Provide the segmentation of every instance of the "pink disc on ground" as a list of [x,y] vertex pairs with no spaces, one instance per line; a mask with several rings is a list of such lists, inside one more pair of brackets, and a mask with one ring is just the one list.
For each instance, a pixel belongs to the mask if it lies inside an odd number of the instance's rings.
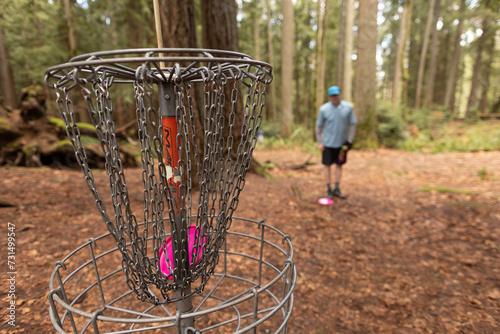
[[[174,269],[173,253],[171,235],[166,240],[163,246],[159,251],[160,261],[160,269],[165,276],[169,279],[173,279],[172,273]],[[195,249],[195,244],[196,238],[199,234],[199,230],[197,230],[196,225],[192,225],[188,227],[188,235],[189,245],[188,243],[189,260],[190,266],[193,261],[193,254],[196,259],[196,264],[200,263],[203,253],[203,247],[206,241],[206,237],[199,241],[197,246]],[[167,258],[165,258],[164,248],[168,249],[167,250]]]
[[324,205],[329,205],[333,204],[333,200],[330,198],[320,198],[318,201],[319,204]]

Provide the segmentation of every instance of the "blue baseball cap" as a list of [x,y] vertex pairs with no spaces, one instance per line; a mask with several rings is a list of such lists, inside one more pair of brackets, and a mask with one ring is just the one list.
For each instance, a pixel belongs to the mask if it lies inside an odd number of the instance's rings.
[[330,86],[328,90],[328,94],[329,96],[334,95],[340,95],[340,90],[338,86]]

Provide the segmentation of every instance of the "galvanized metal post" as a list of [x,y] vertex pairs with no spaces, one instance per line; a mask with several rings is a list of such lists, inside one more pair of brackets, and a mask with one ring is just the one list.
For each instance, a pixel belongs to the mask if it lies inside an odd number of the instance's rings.
[[[176,290],[176,296],[178,300],[176,305],[178,313],[182,315],[193,311],[191,296],[190,297],[191,289],[190,283],[186,284],[185,281],[190,271],[187,226],[185,212],[182,208],[181,196],[180,192],[182,183],[179,162],[179,146],[177,142],[178,134],[174,84],[173,82],[159,83],[159,112],[162,122],[165,158],[165,163],[168,185],[170,191],[170,195],[173,196],[174,221],[173,221],[175,233],[172,233],[172,243],[174,258],[171,260],[175,267],[174,272],[174,278],[177,284],[180,288]],[[194,328],[194,318],[190,317],[188,319],[180,319],[181,333],[185,333],[187,328]]]

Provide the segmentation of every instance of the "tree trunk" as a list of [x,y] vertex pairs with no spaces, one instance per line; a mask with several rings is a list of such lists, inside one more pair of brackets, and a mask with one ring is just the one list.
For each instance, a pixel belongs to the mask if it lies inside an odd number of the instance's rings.
[[377,32],[377,24],[378,0],[359,0],[358,29],[358,53],[355,77],[355,109],[358,119],[358,132],[357,141],[361,143],[361,146],[368,147],[377,146],[376,127],[376,90],[377,86],[376,79],[376,51],[378,39]]
[[118,47],[118,32],[115,15],[115,10],[114,5],[115,1],[113,0],[107,0],[107,5],[109,9],[110,31],[111,29],[111,44],[113,49],[117,49]]
[[[259,10],[255,16],[254,15],[253,30],[253,36],[255,48],[255,59],[260,60],[261,60],[260,35],[259,37],[260,29],[260,22],[261,14]],[[259,9],[259,7],[258,0],[255,0],[253,5],[255,10]]]
[[457,26],[456,31],[453,51],[452,56],[452,60],[448,77],[446,86],[446,90],[444,102],[444,105],[448,107],[451,111],[455,111],[454,110],[455,99],[454,98],[457,85],[457,76],[459,65],[461,58],[461,53],[462,49],[461,45],[460,45],[464,19],[463,15],[465,11],[465,0],[461,0],[460,6],[460,10],[459,22]]
[[318,2],[318,25],[316,63],[317,68],[316,73],[316,112],[320,107],[324,102],[325,80],[326,44],[326,36],[325,32],[326,28],[327,18],[328,1],[322,0]]
[[74,30],[73,25],[73,21],[72,17],[70,1],[68,0],[63,0],[64,10],[67,25],[68,29],[68,40],[69,52],[71,56],[75,56],[76,50],[76,39]]
[[299,89],[300,85],[300,68],[301,58],[299,53],[295,51],[294,56],[294,61],[293,72],[294,82],[296,89],[294,96],[295,99],[293,109],[293,114],[294,112],[293,118],[295,122],[300,124],[303,118],[302,117],[303,113],[302,112],[302,108],[303,106],[301,102],[301,98],[303,91]]
[[432,25],[433,19],[433,14],[435,7],[436,0],[431,0],[429,7],[429,11],[427,17],[427,21],[424,36],[423,44],[421,52],[419,65],[418,72],[416,93],[415,102],[415,108],[420,108],[421,104],[421,95],[423,83],[428,46],[430,33]]
[[[271,17],[272,13],[269,0],[266,0],[266,4],[267,26],[267,41],[269,57],[269,62],[274,68],[274,61],[273,40],[272,36]],[[270,88],[271,102],[271,119],[273,123],[277,122],[277,118],[276,95],[275,85],[270,85],[269,90]]]
[[336,85],[343,85],[344,69],[345,44],[345,37],[346,23],[345,25],[346,18],[346,14],[345,10],[346,4],[346,0],[340,0],[339,7],[339,30],[338,45],[337,68]]
[[[310,63],[311,56],[311,52],[305,52],[303,56],[303,63],[301,64],[303,71],[303,78],[301,86],[297,86],[303,97],[302,100],[303,115],[302,119],[302,123],[306,128],[314,129],[314,124],[316,116],[316,112],[315,107],[310,103],[313,101],[312,88],[314,85],[314,79],[312,79],[311,62]],[[307,13],[307,18],[303,27],[306,31],[311,29],[311,20],[312,16],[311,13],[312,3],[307,1],[303,8]],[[302,41],[302,50],[310,50],[310,45],[312,40],[311,36],[307,34]],[[294,65],[298,67],[299,63]]]
[[[76,40],[75,31],[73,25],[72,11],[71,11],[73,4],[68,0],[63,0],[64,12],[67,28],[68,47],[69,55],[72,57],[76,55]],[[80,112],[76,115],[78,121],[85,123],[91,123],[90,117],[87,112]]]
[[[407,67],[403,65],[402,68],[403,85],[402,90],[402,106],[408,106],[408,91],[409,87],[410,75]],[[413,0],[409,0],[408,5],[408,13],[406,23],[406,27],[405,46],[410,38],[412,18],[413,12]],[[410,51],[405,48],[404,57],[408,59],[408,63],[410,60],[408,54]],[[406,113],[405,111],[404,117],[406,117]]]
[[194,0],[162,0],[160,4],[162,16],[161,23],[163,38],[163,44],[165,48],[197,48],[196,26],[195,17],[195,11]]
[[238,39],[237,20],[236,18],[238,6],[234,0],[202,0],[202,15],[203,37],[203,46],[206,48],[226,50],[234,51],[238,51]]
[[[7,55],[6,49],[3,40],[3,32],[0,24],[0,96],[3,100],[3,105],[9,109],[13,109],[17,107],[17,102],[14,83],[10,74],[10,68],[8,64]],[[1,4],[0,6],[0,12],[2,11]]]
[[[112,49],[118,49],[118,32],[114,6],[115,0],[107,0],[107,5],[109,9],[110,31],[111,39],[111,43]],[[121,127],[121,126],[125,125],[126,121],[125,114],[125,104],[123,95],[123,91],[122,86],[118,88],[119,93],[116,105],[117,111],[117,127]]]
[[451,62],[451,54],[450,50],[452,50],[451,39],[452,41],[452,31],[449,27],[449,25],[444,25],[440,32],[441,37],[440,39],[439,48],[440,52],[437,61],[437,70],[435,78],[433,102],[434,104],[441,105],[445,97],[446,87],[446,83]]
[[345,3],[346,8],[345,33],[345,53],[343,59],[344,60],[343,67],[344,72],[343,73],[342,94],[343,98],[348,101],[352,101],[352,75],[353,71],[352,64],[353,40],[354,14],[354,0],[346,0],[346,5]]
[[401,88],[401,79],[404,68],[404,59],[408,34],[407,35],[408,23],[411,19],[411,2],[405,2],[403,5],[403,11],[400,22],[400,28],[398,40],[398,49],[396,59],[392,95],[392,107],[394,108],[398,107],[400,102]]
[[485,55],[486,57],[482,66],[481,85],[481,96],[479,104],[479,111],[486,114],[488,105],[488,92],[490,88],[490,80],[495,51],[495,39],[497,28],[497,26],[493,25],[488,33],[486,45],[485,50]]
[[[482,34],[479,39],[477,50],[477,55],[475,61],[471,83],[470,93],[467,106],[465,118],[471,118],[474,114],[477,107],[477,100],[478,102],[477,94],[481,72],[482,60],[482,54],[490,31],[489,16],[487,15],[483,18],[482,27]],[[487,0],[484,7],[488,7],[491,2]]]
[[434,91],[434,86],[437,69],[437,57],[438,39],[438,35],[437,24],[440,16],[441,0],[436,0],[434,13],[433,28],[433,33],[432,37],[431,50],[427,83],[426,95],[425,106],[430,107],[433,101]]
[[304,123],[307,127],[312,119],[313,123],[316,114],[316,111],[314,110],[311,111],[312,108],[310,108],[311,104],[311,75],[309,57],[305,57],[304,62],[304,77],[303,86],[302,90],[304,91],[304,105],[306,109],[304,116],[303,125]]
[[[203,47],[209,49],[216,49],[223,50],[238,51],[238,38],[237,19],[236,17],[238,8],[235,0],[202,0],[202,15],[203,37]],[[243,105],[242,99],[240,97],[236,104],[236,113],[233,134],[236,148],[241,139],[241,128],[244,120]],[[225,88],[225,95],[227,100],[231,99],[232,89],[228,84]],[[229,119],[230,108],[226,108],[224,116]],[[226,135],[228,135],[229,128],[224,129]]]
[[293,33],[294,8],[291,0],[284,0],[283,3],[282,39],[282,66],[281,73],[282,71],[281,80],[282,80],[281,87],[282,112],[280,134],[283,138],[287,138],[291,135],[293,120],[292,107],[293,85],[292,79],[293,67]]

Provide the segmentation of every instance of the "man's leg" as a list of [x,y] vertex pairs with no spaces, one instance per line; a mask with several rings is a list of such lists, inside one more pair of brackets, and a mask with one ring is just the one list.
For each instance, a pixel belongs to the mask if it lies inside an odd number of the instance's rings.
[[323,165],[324,167],[324,172],[325,182],[327,186],[327,190],[331,190],[330,186],[331,182],[331,165]]
[[335,183],[337,187],[340,183],[342,175],[342,165],[336,165],[335,172]]
[[333,192],[333,195],[343,199],[347,198],[341,193],[339,185],[341,180],[342,174],[342,165],[336,165],[335,172],[335,188]]

